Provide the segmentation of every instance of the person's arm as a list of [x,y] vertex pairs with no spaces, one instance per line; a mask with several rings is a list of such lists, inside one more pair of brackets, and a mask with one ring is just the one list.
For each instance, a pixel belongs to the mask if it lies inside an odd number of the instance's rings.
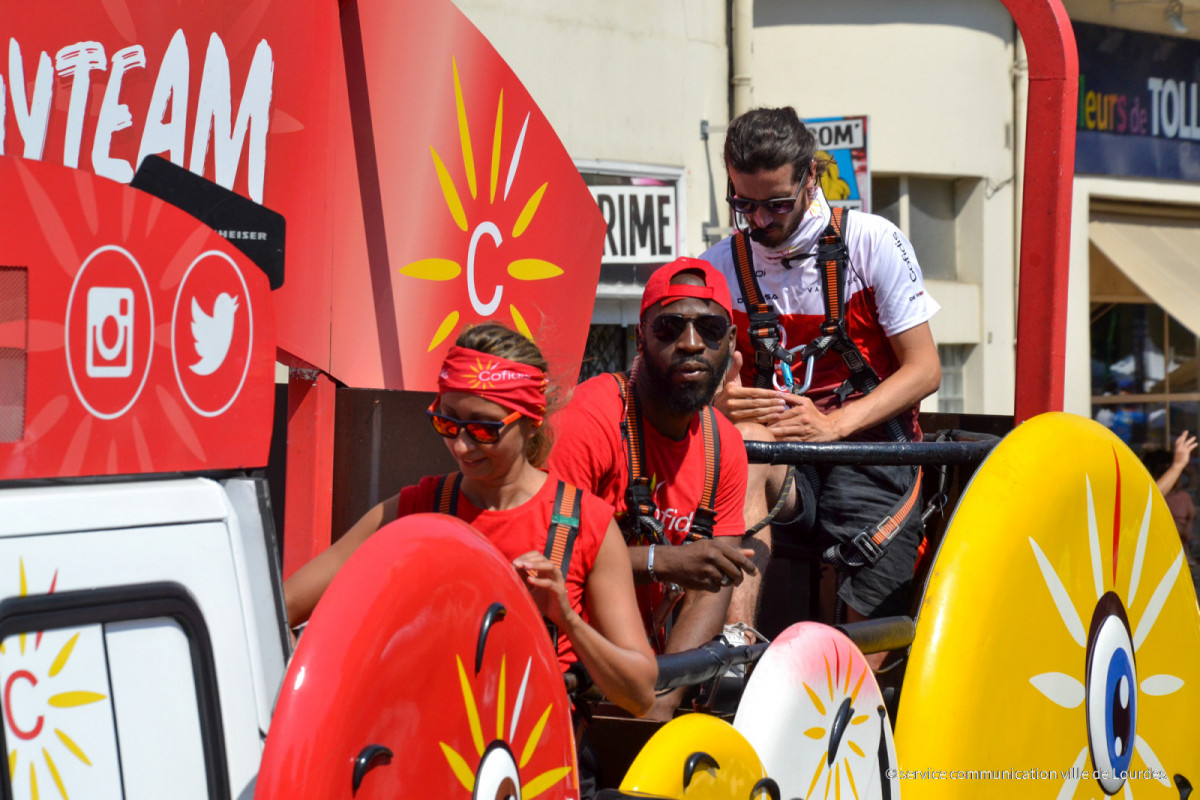
[[757,569],[751,558],[754,552],[739,547],[739,539],[735,537],[716,537],[679,545],[662,544],[654,546],[654,579],[650,576],[648,566],[650,546],[632,546],[628,548],[635,583],[641,584],[656,581],[678,584],[686,589],[716,591],[729,583],[738,584],[743,581],[743,572],[753,572]]
[[514,567],[525,572],[525,579],[540,610],[567,636],[594,683],[610,700],[637,716],[644,716],[653,704],[657,664],[644,634],[634,592],[630,564],[621,535],[615,523],[610,523],[585,584],[584,600],[593,625],[589,625],[571,606],[561,572],[543,554],[533,551],[514,560]]
[[[723,586],[742,583],[744,574],[756,574],[754,551],[742,548],[741,541],[746,529],[744,521],[748,466],[744,442],[733,426],[716,414],[714,418],[719,439],[720,460],[716,490],[712,501],[714,514],[712,536],[676,546],[655,545],[654,570],[657,581],[677,584],[687,589],[715,591]],[[631,547],[630,557],[634,567],[635,582],[643,583],[651,580],[647,566],[649,547]]]
[[[689,590],[682,599],[679,611],[667,640],[663,653],[675,653],[699,647],[722,631],[732,591],[732,586],[725,586],[714,592]],[[657,697],[648,717],[657,720],[669,720],[680,703],[686,689],[680,688]]]
[[1172,490],[1180,478],[1190,459],[1191,454],[1197,446],[1197,438],[1184,429],[1174,442],[1172,465],[1161,476],[1156,479],[1156,484],[1164,496]]
[[339,569],[362,543],[387,522],[397,517],[398,494],[377,505],[364,514],[347,533],[285,580],[283,588],[288,617],[289,627],[295,627],[308,619],[318,601]]
[[897,370],[881,382],[875,390],[853,402],[826,413],[820,412],[808,398],[791,395],[784,396],[790,406],[789,411],[767,426],[779,441],[838,441],[879,424],[918,404],[922,399],[937,390],[941,379],[940,360],[927,321],[889,337],[889,341],[899,363]]

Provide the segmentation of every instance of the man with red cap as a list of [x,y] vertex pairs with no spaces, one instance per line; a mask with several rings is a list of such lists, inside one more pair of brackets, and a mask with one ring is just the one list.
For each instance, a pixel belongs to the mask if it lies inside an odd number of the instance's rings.
[[[638,355],[631,373],[600,375],[581,384],[555,420],[556,438],[550,461],[551,471],[596,494],[616,508],[618,521],[628,545],[644,621],[656,651],[669,653],[697,647],[721,632],[735,587],[743,582],[743,574],[757,576],[753,549],[742,549],[747,514],[761,519],[766,507],[745,511],[748,467],[743,440],[732,424],[710,406],[730,364],[735,344],[729,290],[723,277],[706,260],[681,258],[656,270],[645,287],[636,339]],[[682,696],[682,690],[660,698],[650,717],[668,718]]]

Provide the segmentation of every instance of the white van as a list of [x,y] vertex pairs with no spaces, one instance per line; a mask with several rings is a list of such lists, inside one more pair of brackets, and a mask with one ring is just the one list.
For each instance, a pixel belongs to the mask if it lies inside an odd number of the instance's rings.
[[0,675],[5,725],[1,727],[13,797],[162,798],[251,798],[273,702],[284,673],[288,641],[265,482],[254,479],[185,479],[10,488],[0,491]]

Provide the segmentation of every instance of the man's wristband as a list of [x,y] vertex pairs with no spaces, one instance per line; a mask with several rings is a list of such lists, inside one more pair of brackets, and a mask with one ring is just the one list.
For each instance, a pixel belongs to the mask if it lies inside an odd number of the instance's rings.
[[647,566],[647,572],[651,581],[657,583],[659,582],[654,570],[654,562],[655,544],[651,544],[648,551]]

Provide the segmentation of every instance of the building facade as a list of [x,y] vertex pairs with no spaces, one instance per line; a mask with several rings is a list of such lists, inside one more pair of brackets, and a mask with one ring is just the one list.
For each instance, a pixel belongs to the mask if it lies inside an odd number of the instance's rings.
[[[870,210],[891,218],[912,239],[932,294],[943,307],[931,324],[944,364],[943,386],[922,409],[1011,414],[1016,380],[1014,346],[1027,87],[1023,42],[999,0],[805,0],[690,0],[686,3],[583,2],[455,0],[515,69],[558,131],[610,224],[585,375],[620,365],[629,354],[641,283],[653,267],[679,255],[696,255],[730,229],[721,151],[729,118],[755,106],[793,105],[805,119],[866,117],[868,179],[862,190]],[[1079,41],[1081,66],[1079,149],[1072,215],[1065,408],[1103,421],[1134,446],[1166,446],[1173,431],[1197,427],[1197,331],[1200,325],[1200,164],[1196,82],[1200,77],[1200,7],[1145,0],[1071,0],[1065,4]]]

